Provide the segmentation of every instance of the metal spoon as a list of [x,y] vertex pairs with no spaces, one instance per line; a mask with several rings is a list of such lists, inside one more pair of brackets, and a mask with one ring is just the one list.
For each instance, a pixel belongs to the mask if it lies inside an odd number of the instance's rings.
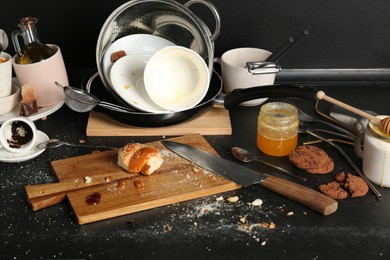
[[41,143],[36,146],[39,149],[47,149],[56,148],[64,145],[74,147],[92,148],[99,149],[119,149],[116,147],[105,146],[99,145],[93,145],[85,144],[71,143],[59,140],[60,139],[48,139],[50,140]]
[[238,147],[232,147],[231,150],[234,157],[243,162],[248,163],[254,161],[261,163],[278,170],[295,178],[297,178],[303,181],[307,181],[307,178],[299,176],[285,169],[275,165],[268,162],[255,157],[248,151],[242,148]]
[[4,30],[0,29],[0,53],[5,50],[8,46],[9,43],[7,35]]

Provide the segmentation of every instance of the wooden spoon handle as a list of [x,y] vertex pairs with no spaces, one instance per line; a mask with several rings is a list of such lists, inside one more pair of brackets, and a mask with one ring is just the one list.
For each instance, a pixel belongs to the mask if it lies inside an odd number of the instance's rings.
[[374,124],[379,125],[380,125],[381,119],[363,111],[344,103],[333,98],[325,95],[326,94],[322,91],[318,91],[317,93],[317,97],[318,99],[322,99],[329,102],[339,106],[354,113],[372,121]]

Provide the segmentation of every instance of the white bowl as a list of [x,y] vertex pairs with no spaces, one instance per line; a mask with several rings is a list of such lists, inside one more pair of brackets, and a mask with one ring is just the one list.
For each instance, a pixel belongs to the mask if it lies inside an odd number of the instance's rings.
[[109,84],[111,84],[110,73],[111,68],[113,64],[111,61],[111,55],[116,52],[122,50],[126,52],[127,56],[138,55],[153,55],[157,51],[164,47],[176,45],[174,43],[161,37],[147,34],[135,34],[133,35],[125,36],[113,42],[104,53],[102,61],[102,66],[103,72]]
[[191,49],[179,46],[170,46],[162,49],[155,53],[150,59],[145,67],[144,78],[144,82],[146,90],[150,98],[159,106],[170,111],[179,111],[191,108],[198,104],[204,97],[208,91],[210,76],[207,65],[202,57],[197,53]]
[[110,75],[112,87],[115,92],[126,102],[133,107],[143,111],[158,113],[165,112],[167,111],[160,107],[153,102],[146,91],[144,84],[144,70],[147,62],[152,55],[150,54],[143,54],[135,55],[122,57],[113,64]]
[[17,84],[16,85],[13,81],[12,86],[12,91],[10,96],[2,97],[0,99],[0,114],[4,114],[9,112],[13,110],[18,103],[19,99],[20,89]]

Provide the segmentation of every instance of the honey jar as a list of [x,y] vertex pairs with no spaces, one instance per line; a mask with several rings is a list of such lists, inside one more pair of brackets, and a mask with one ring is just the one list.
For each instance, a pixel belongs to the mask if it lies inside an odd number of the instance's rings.
[[286,156],[293,150],[296,148],[298,141],[298,131],[299,121],[296,107],[290,104],[282,102],[271,102],[261,106],[258,118],[257,137],[257,147],[264,153],[273,156]]
[[[362,170],[369,180],[378,185],[385,187],[390,188],[390,136],[386,134],[376,125],[370,121],[369,122],[364,137],[363,159],[362,164]],[[379,118],[383,119],[388,116],[380,115]]]

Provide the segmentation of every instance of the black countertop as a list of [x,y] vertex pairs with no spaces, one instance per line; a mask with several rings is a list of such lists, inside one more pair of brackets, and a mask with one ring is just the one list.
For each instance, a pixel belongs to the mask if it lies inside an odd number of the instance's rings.
[[[257,185],[233,191],[158,208],[84,225],[78,224],[69,204],[64,202],[36,212],[32,211],[28,203],[24,189],[26,185],[56,181],[50,166],[51,161],[89,153],[91,149],[62,147],[46,151],[41,155],[29,161],[17,163],[0,163],[0,212],[1,220],[0,259],[127,259],[166,259],[174,257],[178,259],[248,259],[252,258],[269,259],[344,259],[351,257],[358,259],[388,259],[390,255],[390,190],[376,186],[383,196],[381,200],[376,199],[372,192],[362,198],[350,198],[340,201],[336,214],[326,217]],[[45,120],[36,121],[37,128],[51,137],[77,143],[81,138],[91,143],[121,146],[129,142],[146,142],[167,138],[162,136],[146,137],[87,137],[85,133],[88,115],[76,113],[64,106]],[[230,150],[231,145],[238,145],[260,155],[255,144],[258,107],[237,107],[230,110],[233,132],[232,136],[204,136],[222,157],[233,160]],[[375,111],[380,114],[388,114],[390,110],[388,86],[354,86],[318,86],[330,96],[355,106]],[[309,179],[305,185],[317,189],[318,185],[333,180],[335,174],[342,171],[349,172],[354,171],[333,147],[325,144],[317,144],[328,152],[335,161],[335,171],[327,176],[307,175]],[[262,165],[253,163],[244,165],[254,169],[283,176]],[[362,162],[354,155],[351,145],[341,145],[360,168]],[[267,158],[292,169],[286,158],[271,158]],[[302,101],[298,104],[307,111],[313,110],[313,103]],[[238,196],[240,200],[236,203],[230,203],[225,200],[232,196]],[[262,206],[251,206],[252,202],[257,199],[263,200]],[[275,223],[275,228],[267,228],[261,223]],[[300,135],[300,141],[312,139],[308,136]],[[79,79],[75,77],[71,82],[76,86]],[[221,195],[224,201],[216,201]]]

